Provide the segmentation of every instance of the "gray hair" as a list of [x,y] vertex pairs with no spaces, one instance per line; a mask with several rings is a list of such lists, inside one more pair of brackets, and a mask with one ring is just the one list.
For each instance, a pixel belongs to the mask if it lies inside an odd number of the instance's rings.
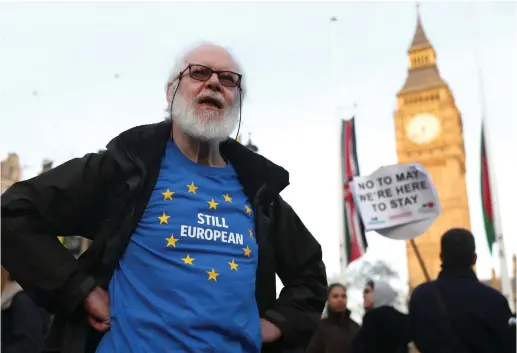
[[165,85],[165,91],[166,93],[170,86],[174,92],[178,83],[178,76],[182,70],[184,70],[189,63],[187,62],[186,58],[193,52],[199,48],[206,45],[211,45],[220,47],[227,51],[231,56],[236,65],[238,73],[242,75],[241,84],[241,94],[243,102],[246,95],[247,90],[245,86],[245,81],[243,72],[242,67],[238,61],[231,52],[228,48],[209,42],[203,41],[193,45],[182,51],[175,61],[175,64],[170,72]]

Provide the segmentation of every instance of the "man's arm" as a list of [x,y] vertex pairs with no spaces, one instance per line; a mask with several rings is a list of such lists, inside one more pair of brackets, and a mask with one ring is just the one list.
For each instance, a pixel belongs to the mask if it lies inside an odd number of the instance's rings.
[[284,285],[274,308],[264,313],[264,318],[271,322],[279,328],[282,334],[282,339],[287,346],[306,345],[318,327],[325,304],[327,292],[327,280],[325,267],[322,258],[321,246],[306,228],[294,211],[285,201],[278,197],[275,207],[274,224],[275,228],[273,238],[277,273]]
[[79,235],[91,238],[96,231],[104,216],[105,197],[108,193],[110,181],[115,174],[115,163],[108,153],[90,154],[82,158],[74,159],[34,178],[14,184],[1,197],[2,222],[1,226],[2,234],[1,263],[36,302],[51,312],[61,311],[69,314],[81,303],[96,285],[95,281],[85,270],[80,268],[79,263],[74,257],[59,241],[57,236]]

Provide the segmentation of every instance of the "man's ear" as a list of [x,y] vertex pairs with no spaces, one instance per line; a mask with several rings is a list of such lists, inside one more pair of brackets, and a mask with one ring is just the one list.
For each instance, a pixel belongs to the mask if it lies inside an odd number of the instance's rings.
[[173,91],[174,82],[170,84],[169,85],[167,89],[166,95],[166,99],[168,104],[171,104]]
[[477,262],[477,255],[475,252],[473,256],[473,260],[472,263],[473,261],[472,265],[475,266]]

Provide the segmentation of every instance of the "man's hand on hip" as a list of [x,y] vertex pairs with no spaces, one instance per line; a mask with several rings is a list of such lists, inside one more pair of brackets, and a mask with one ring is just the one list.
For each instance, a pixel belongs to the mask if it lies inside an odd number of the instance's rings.
[[88,315],[88,320],[91,326],[96,330],[101,332],[105,332],[109,330],[110,326],[110,301],[109,294],[103,289],[97,286],[88,296],[85,301],[84,308]]
[[262,334],[262,339],[263,343],[271,343],[277,341],[281,336],[281,332],[279,328],[272,323],[266,320],[261,318],[260,321],[261,330]]

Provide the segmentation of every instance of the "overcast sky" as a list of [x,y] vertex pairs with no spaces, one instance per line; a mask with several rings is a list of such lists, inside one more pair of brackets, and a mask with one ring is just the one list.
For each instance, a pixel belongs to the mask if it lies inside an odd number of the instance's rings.
[[[322,245],[329,276],[339,272],[338,238],[341,233],[340,190],[339,118],[356,114],[359,161],[362,173],[367,174],[384,165],[396,163],[393,116],[396,92],[405,81],[408,60],[406,52],[414,33],[416,22],[415,4],[409,2],[389,3],[211,3],[0,3],[0,156],[14,151],[20,155],[26,177],[34,176],[46,157],[58,163],[100,149],[115,135],[132,126],[160,121],[164,115],[165,100],[163,84],[178,52],[196,41],[207,40],[229,46],[243,64],[249,91],[249,100],[244,103],[242,133],[250,132],[261,153],[290,171],[291,185],[282,193]],[[484,73],[487,107],[502,215],[509,259],[517,250],[514,221],[516,197],[512,161],[517,153],[516,3],[426,3],[420,6],[424,28],[436,50],[442,76],[450,85],[463,118],[467,156],[468,189],[472,226],[478,242],[479,256],[478,272],[483,279],[490,277],[490,263],[481,215],[479,172],[480,107],[479,102],[476,51]],[[403,242],[385,239],[374,233],[369,235],[369,257],[387,259],[406,277],[405,247]],[[330,25],[330,16],[337,16],[338,22]],[[358,109],[347,109],[354,101]],[[335,111],[342,106],[340,117]]]

